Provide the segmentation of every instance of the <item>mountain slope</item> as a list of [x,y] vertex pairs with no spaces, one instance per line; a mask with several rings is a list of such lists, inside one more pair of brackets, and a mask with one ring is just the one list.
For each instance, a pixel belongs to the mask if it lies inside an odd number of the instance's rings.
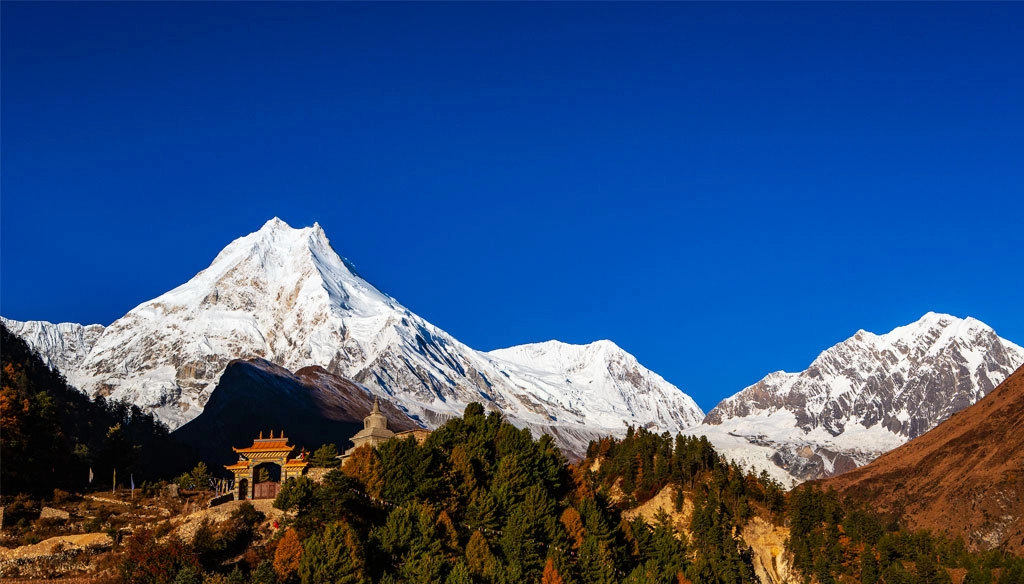
[[[409,415],[431,428],[462,412],[468,402],[481,401],[506,415],[516,425],[554,434],[569,452],[581,453],[590,439],[605,434],[622,434],[627,425],[649,426],[675,432],[704,416],[688,396],[643,368],[619,349],[600,352],[615,362],[593,363],[593,370],[609,369],[610,373],[598,375],[582,389],[556,380],[564,371],[534,371],[501,355],[476,352],[418,316],[356,275],[349,264],[335,253],[320,226],[294,230],[276,217],[256,232],[231,242],[207,268],[188,282],[137,307],[102,331],[78,366],[69,358],[68,381],[87,392],[125,399],[158,413],[173,429],[198,416],[230,359],[260,358],[294,371],[312,365],[362,384],[400,405]],[[60,341],[36,344],[36,349],[55,360],[66,352]],[[610,403],[618,404],[611,417],[606,410]]]
[[[193,447],[202,459],[212,465],[230,464],[236,457],[229,446],[248,447],[257,432],[284,431],[292,444],[312,451],[324,443],[334,443],[342,452],[351,446],[348,439],[363,427],[363,421],[372,408],[373,398],[369,391],[348,380],[331,374],[319,367],[307,367],[294,373],[261,359],[230,361],[204,409],[203,413],[174,432],[174,438]],[[389,428],[397,432],[419,428],[416,423],[391,403],[383,402],[381,407],[389,421]]]
[[999,547],[1018,555],[1024,553],[1024,400],[1024,367],[1021,367],[979,402],[955,415],[932,430],[879,458],[870,464],[824,482],[844,495],[870,501],[878,509],[900,515],[912,529],[925,528],[944,532],[954,537],[962,535],[971,549],[988,549]]
[[76,323],[63,323],[55,324],[43,321],[30,321],[26,322],[14,321],[0,316],[0,320],[9,331],[22,339],[39,354],[47,366],[58,371],[65,372],[74,371],[78,369],[104,330],[104,326],[97,324],[84,326]]
[[1024,349],[997,336],[991,328],[974,318],[960,319],[949,315],[929,313],[916,322],[879,336],[863,330],[820,354],[805,372],[797,373],[776,372],[722,402],[708,413],[702,425],[689,432],[704,433],[721,449],[758,466],[779,465],[797,479],[817,478],[843,472],[865,463],[936,426],[951,415],[978,401],[1024,362]]
[[117,402],[93,401],[71,386],[22,339],[9,331],[5,323],[0,323],[0,473],[0,487],[5,498],[18,493],[52,494],[54,489],[80,489],[86,486],[91,468],[96,470],[96,485],[105,484],[111,468],[138,477],[163,476],[190,468],[193,453],[168,435],[167,428],[155,422],[153,416]]

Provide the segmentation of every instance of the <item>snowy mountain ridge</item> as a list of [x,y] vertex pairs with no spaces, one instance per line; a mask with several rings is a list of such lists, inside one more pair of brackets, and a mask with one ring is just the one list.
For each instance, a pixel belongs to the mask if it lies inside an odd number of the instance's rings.
[[98,324],[84,325],[73,323],[51,323],[44,321],[15,321],[0,316],[0,321],[14,334],[24,339],[32,348],[38,352],[46,364],[51,368],[63,372],[76,370],[84,360],[104,330],[103,326]]
[[[635,357],[608,340],[602,340],[586,345],[573,345],[556,341],[516,346],[487,353],[506,374],[518,384],[535,387],[569,411],[589,410],[590,419],[605,427],[617,426],[625,413],[638,410],[659,412],[660,420],[656,427],[690,427],[701,421],[692,414],[701,411],[697,404],[685,393],[677,403],[670,403],[661,399],[663,394],[659,389],[671,385],[660,376],[639,364]],[[598,403],[589,404],[587,394],[596,387],[614,388]]]
[[805,371],[798,373],[775,372],[721,402],[707,414],[702,425],[687,432],[707,435],[717,445],[755,466],[776,465],[800,480],[833,475],[865,463],[938,425],[950,416],[981,399],[1024,363],[1024,349],[997,336],[994,330],[978,320],[929,312],[917,321],[880,335],[860,330],[854,336],[822,352]]
[[705,416],[694,401],[609,340],[579,346],[553,341],[482,352],[471,349],[366,282],[334,251],[319,224],[297,230],[274,218],[257,231],[233,241],[216,256],[210,266],[185,283],[137,307],[107,327],[66,323],[2,321],[84,392],[125,399],[153,412],[174,429],[199,415],[229,360],[261,358],[293,371],[312,365],[352,380],[374,394],[386,397],[425,427],[436,427],[476,400],[505,415],[514,425],[552,434],[568,452],[580,454],[592,438],[623,435],[628,424],[671,433],[706,434],[720,451],[747,466],[768,471],[784,483],[839,473],[864,463],[920,434],[984,396],[1024,362],[1024,351],[976,319],[929,313],[916,322],[879,335],[863,331],[821,353],[803,373],[774,372],[722,402]]
[[[622,435],[629,424],[675,432],[700,421],[704,414],[689,396],[640,365],[635,358],[607,341],[581,346],[551,342],[484,353],[469,348],[361,279],[333,249],[319,224],[296,230],[274,217],[259,230],[229,243],[208,267],[187,282],[135,308],[106,328],[71,324],[27,323],[5,320],[5,324],[65,374],[69,382],[88,393],[124,399],[150,410],[174,429],[199,415],[229,360],[260,357],[293,371],[313,364],[364,385],[370,392],[387,397],[427,427],[433,427],[460,413],[468,402],[482,401],[517,425],[552,434],[568,451],[580,453],[590,439],[604,434]],[[544,357],[538,346],[558,355]],[[522,358],[532,350],[534,360]]]

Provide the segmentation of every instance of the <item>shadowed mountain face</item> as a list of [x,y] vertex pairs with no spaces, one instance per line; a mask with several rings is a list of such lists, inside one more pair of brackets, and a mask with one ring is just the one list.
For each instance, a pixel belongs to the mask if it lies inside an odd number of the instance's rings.
[[999,547],[1016,554],[1024,553],[1024,366],[976,404],[954,415],[931,431],[884,455],[868,465],[827,480],[822,484],[835,488],[840,494],[870,501],[879,510],[899,514],[911,529],[925,528],[943,532],[954,537],[962,536],[971,549],[982,550]]
[[[201,458],[215,470],[221,465],[232,463],[237,458],[231,448],[249,446],[261,431],[267,437],[272,429],[276,434],[283,431],[291,444],[313,450],[325,443],[335,443],[341,452],[351,446],[348,439],[363,427],[363,420],[370,412],[374,398],[367,390],[344,378],[331,374],[319,367],[306,367],[294,373],[262,359],[230,361],[201,415],[173,433],[175,438],[194,447]],[[389,402],[383,402],[380,408],[389,420],[389,428],[397,432],[419,428],[413,420]]]

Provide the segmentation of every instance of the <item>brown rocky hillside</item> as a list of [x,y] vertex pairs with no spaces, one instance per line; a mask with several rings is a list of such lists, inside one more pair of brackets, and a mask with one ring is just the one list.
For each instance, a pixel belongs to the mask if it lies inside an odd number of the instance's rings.
[[1024,366],[976,404],[956,414],[929,432],[886,454],[869,464],[822,482],[844,495],[868,501],[880,511],[897,513],[910,529],[927,528],[954,536],[962,536],[970,549],[979,550],[1000,547],[1018,555],[1024,554]]

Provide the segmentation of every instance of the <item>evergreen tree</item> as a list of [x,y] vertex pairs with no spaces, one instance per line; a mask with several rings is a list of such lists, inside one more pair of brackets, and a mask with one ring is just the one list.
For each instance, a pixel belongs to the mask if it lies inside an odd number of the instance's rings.
[[658,580],[662,582],[668,582],[674,579],[676,575],[685,571],[687,560],[687,553],[685,537],[681,534],[677,534],[671,523],[671,518],[661,510],[655,517],[655,527],[651,539],[651,551],[649,555],[655,566]]
[[[337,521],[344,521],[348,524],[361,529],[370,521],[370,509],[363,498],[358,495],[359,485],[354,479],[338,470],[332,470],[325,475],[320,483],[314,487],[313,496],[306,513],[298,515],[296,523],[301,529],[308,530]],[[296,483],[296,489],[301,490],[301,483]]]
[[201,490],[209,488],[209,484],[211,479],[211,475],[207,466],[204,462],[200,461],[192,470],[190,474],[192,481],[196,488]]
[[460,558],[453,566],[451,570],[445,578],[445,584],[473,584],[473,580],[468,567],[465,561]]
[[861,552],[860,559],[861,584],[877,584],[879,580],[879,566],[873,549],[866,545]]
[[584,537],[580,547],[578,563],[581,577],[586,582],[593,584],[611,584],[617,581],[614,557],[609,544],[592,533],[587,533]]
[[339,454],[336,445],[332,443],[322,445],[313,452],[309,459],[311,466],[323,468],[340,468]]
[[294,510],[300,513],[305,512],[313,502],[316,488],[316,484],[309,478],[305,476],[291,477],[283,483],[273,503],[274,507],[283,511],[290,511]]
[[478,489],[473,493],[466,511],[466,522],[469,527],[487,533],[493,533],[498,530],[502,522],[503,513],[496,498],[488,490]]
[[530,519],[521,507],[517,507],[512,511],[499,539],[499,543],[503,558],[506,566],[517,574],[519,578],[525,578],[534,581],[541,575],[544,558],[538,550],[543,541],[538,538],[540,534],[536,532],[531,524]]
[[466,563],[469,570],[472,575],[483,579],[489,579],[493,577],[496,572],[498,567],[498,563],[489,545],[485,536],[479,531],[473,531],[466,545]]
[[998,580],[998,584],[1008,584],[1024,582],[1024,558],[1018,558],[1012,558],[1009,560],[1009,564],[1003,571]]
[[345,523],[338,521],[328,525],[322,533],[313,533],[305,540],[301,557],[299,562],[298,573],[303,584],[318,584],[326,582],[333,582],[339,584],[361,584],[369,581],[365,575],[365,567],[362,553],[363,547],[354,530]]

